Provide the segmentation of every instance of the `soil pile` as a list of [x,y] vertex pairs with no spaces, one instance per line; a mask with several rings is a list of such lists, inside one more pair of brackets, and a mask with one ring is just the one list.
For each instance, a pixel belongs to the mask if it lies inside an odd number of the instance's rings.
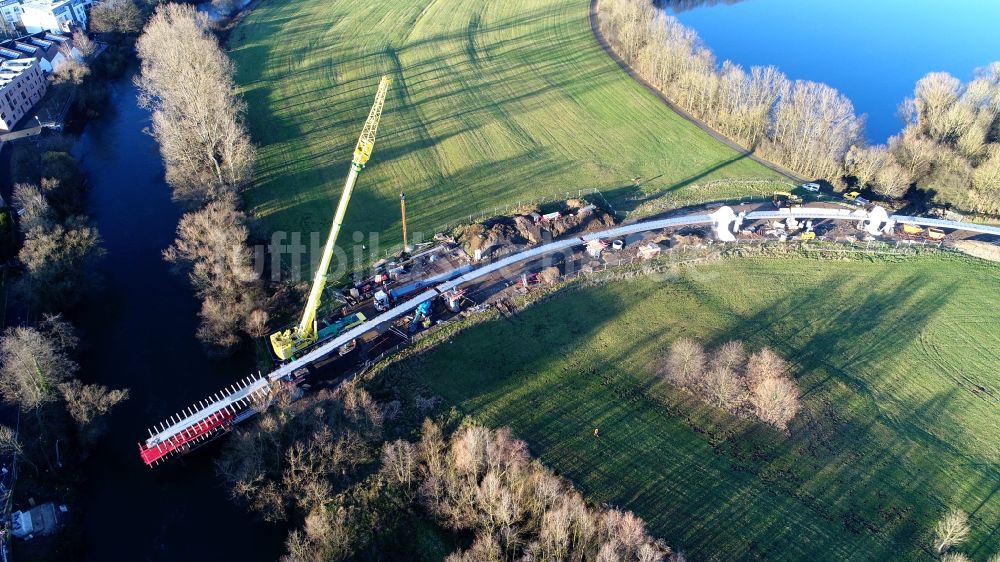
[[522,247],[539,245],[546,241],[566,235],[575,235],[605,230],[615,225],[615,220],[612,215],[597,207],[579,199],[570,199],[563,204],[558,218],[542,219],[543,215],[537,209],[525,208],[525,212],[509,216],[495,217],[481,223],[459,227],[454,231],[454,237],[473,258],[478,250],[482,260],[511,253]]

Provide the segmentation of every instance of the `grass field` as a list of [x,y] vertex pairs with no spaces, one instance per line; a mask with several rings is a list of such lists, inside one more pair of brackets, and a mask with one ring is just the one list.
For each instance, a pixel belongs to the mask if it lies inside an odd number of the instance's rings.
[[[408,194],[408,220],[413,231],[432,229],[488,208],[596,187],[620,202],[635,191],[668,192],[694,202],[738,195],[735,188],[684,191],[688,186],[719,178],[776,177],[773,173],[734,152],[678,116],[631,79],[601,49],[590,30],[588,0],[405,0],[386,2],[354,2],[335,0],[263,0],[230,35],[231,52],[248,106],[252,135],[260,147],[256,186],[245,194],[250,208],[271,231],[325,232],[347,171],[350,154],[371,103],[380,74],[394,78],[373,157],[354,194],[346,225],[347,231],[380,232],[384,243],[400,241],[398,193]],[[635,177],[644,178],[641,190],[632,185]]]
[[[671,279],[642,279],[568,291],[527,309],[513,320],[495,320],[472,328],[413,360],[389,368],[410,375],[460,410],[492,426],[509,425],[544,462],[572,480],[594,501],[609,501],[639,513],[655,533],[699,560],[771,559],[796,560],[851,560],[928,559],[933,522],[949,507],[965,509],[975,530],[964,551],[979,561],[1000,550],[1000,296],[1000,266],[958,257],[926,255],[899,261],[822,261],[803,258],[735,260],[702,267]],[[794,363],[805,406],[786,435],[703,405],[655,378],[651,365],[656,355],[682,334],[713,346],[738,337],[754,349],[768,344]]]

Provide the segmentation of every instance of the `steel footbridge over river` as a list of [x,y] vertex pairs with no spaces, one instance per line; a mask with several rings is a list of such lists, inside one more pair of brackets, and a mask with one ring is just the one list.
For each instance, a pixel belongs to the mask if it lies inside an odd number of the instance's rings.
[[293,384],[297,382],[296,372],[333,354],[346,344],[412,312],[422,304],[446,292],[523,262],[572,249],[595,240],[614,239],[661,229],[688,226],[711,225],[720,241],[732,240],[734,226],[747,222],[778,219],[852,221],[862,222],[871,234],[891,231],[897,223],[954,230],[1000,237],[1000,227],[981,224],[888,214],[878,206],[871,211],[808,207],[770,211],[755,211],[737,214],[727,206],[711,214],[698,214],[634,223],[549,243],[519,252],[471,270],[457,269],[440,277],[437,285],[314,348],[301,356],[285,363],[266,375],[259,374],[249,376],[183,410],[149,429],[149,437],[139,444],[141,460],[152,467],[172,456],[188,452],[197,445],[229,431],[237,424],[253,416],[269,403],[275,384]]

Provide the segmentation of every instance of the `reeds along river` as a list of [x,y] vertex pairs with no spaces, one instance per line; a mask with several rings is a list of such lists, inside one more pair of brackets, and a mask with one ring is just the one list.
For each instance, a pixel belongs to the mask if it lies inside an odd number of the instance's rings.
[[75,315],[85,347],[81,376],[86,381],[131,390],[130,398],[111,414],[109,433],[86,463],[79,505],[70,505],[82,515],[83,546],[73,557],[92,561],[275,560],[282,552],[286,529],[259,522],[229,501],[214,472],[211,450],[159,470],[148,469],[138,458],[137,444],[150,426],[252,371],[253,359],[245,354],[223,360],[208,359],[195,339],[198,305],[185,278],[171,274],[160,253],[171,243],[182,209],[171,200],[156,141],[143,132],[150,118],[146,111],[138,107],[131,74],[112,83],[112,96],[107,113],[85,126],[73,150],[89,178],[91,213],[103,237],[107,253],[102,266],[106,286]]
[[880,143],[903,128],[898,114],[899,103],[912,94],[916,81],[929,72],[946,71],[965,82],[972,78],[975,69],[1000,59],[1000,43],[997,39],[996,22],[1000,20],[1000,2],[985,0],[946,2],[935,0],[662,0],[659,4],[683,23],[695,30],[720,61],[728,59],[745,67],[775,65],[790,78],[827,83],[851,99],[858,115],[867,114],[866,133],[870,141]]

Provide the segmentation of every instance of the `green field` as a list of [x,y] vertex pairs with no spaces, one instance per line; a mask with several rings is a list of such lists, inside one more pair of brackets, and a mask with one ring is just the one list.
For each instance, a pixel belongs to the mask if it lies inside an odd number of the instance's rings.
[[[323,0],[263,0],[230,35],[231,52],[245,99],[253,138],[260,147],[256,185],[245,194],[248,206],[271,231],[326,232],[347,169],[350,155],[374,95],[379,76],[386,73],[394,78],[373,157],[354,194],[346,227],[348,231],[379,232],[388,244],[400,241],[398,197],[402,190],[408,194],[408,220],[413,231],[433,229],[469,215],[524,201],[598,187],[616,202],[638,192],[669,192],[687,202],[736,196],[739,188],[685,190],[692,185],[720,178],[777,176],[718,142],[677,115],[626,75],[602,50],[590,30],[588,0],[402,0],[386,2]],[[643,177],[641,190],[631,181]]]
[[[419,357],[389,367],[387,389],[395,388],[393,373],[405,373],[465,413],[493,426],[510,425],[550,467],[573,480],[594,502],[608,501],[640,513],[654,533],[698,560],[770,559],[801,560],[928,559],[933,522],[950,506],[970,512],[974,532],[964,551],[979,561],[1000,550],[1000,297],[1000,266],[949,255],[924,255],[897,261],[824,261],[798,257],[741,259],[707,265],[674,278],[633,280],[568,291],[528,308],[512,320],[494,320],[471,328]],[[768,344],[794,363],[804,405],[788,436],[703,405],[653,376],[653,358],[683,334],[713,347],[730,339],[744,339],[752,350]]]

